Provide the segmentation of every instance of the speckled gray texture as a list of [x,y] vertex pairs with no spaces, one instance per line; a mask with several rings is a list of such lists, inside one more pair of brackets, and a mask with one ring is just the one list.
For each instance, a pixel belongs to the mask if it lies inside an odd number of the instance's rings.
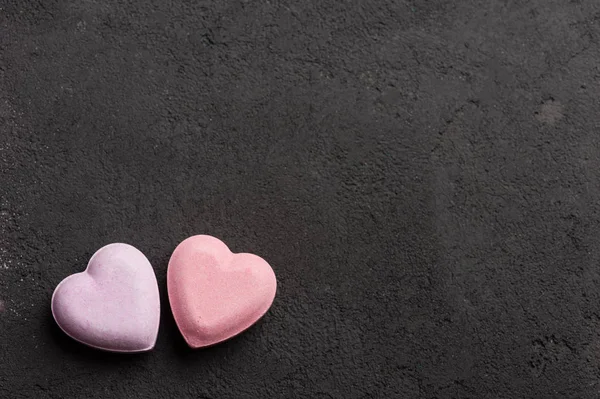
[[[267,1],[90,0],[0,1],[0,398],[344,398],[597,398],[600,387],[600,6],[597,0]],[[233,250],[258,253],[274,266],[280,290],[271,311],[258,325],[231,341],[206,350],[190,351],[178,332],[168,307],[165,279],[168,257],[181,240],[193,234],[211,234],[225,240]],[[52,290],[65,276],[83,269],[93,251],[110,242],[129,242],[146,254],[155,268],[161,290],[162,322],[155,351],[139,356],[120,356],[87,349],[64,336],[49,314]]]

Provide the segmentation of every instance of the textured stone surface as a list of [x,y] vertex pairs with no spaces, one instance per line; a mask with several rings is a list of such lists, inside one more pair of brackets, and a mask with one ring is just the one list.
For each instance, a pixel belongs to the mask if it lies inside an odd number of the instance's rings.
[[[600,363],[600,113],[600,3],[595,0],[329,1],[0,0],[0,397],[73,398],[431,398],[597,398]],[[130,357],[99,353],[73,342],[55,326],[48,307],[52,291],[64,276],[81,270],[96,248],[108,242],[128,242],[141,250],[154,266],[161,291],[161,326],[155,351]],[[277,268],[278,297],[263,321],[235,339],[205,350],[189,350],[174,324],[165,292],[168,256],[182,239],[201,232],[222,238],[233,251],[257,252]]]

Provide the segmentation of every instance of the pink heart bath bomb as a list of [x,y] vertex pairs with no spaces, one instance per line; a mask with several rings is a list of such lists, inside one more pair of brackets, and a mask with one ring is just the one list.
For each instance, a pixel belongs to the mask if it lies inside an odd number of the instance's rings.
[[67,277],[56,287],[52,299],[52,313],[58,325],[67,335],[80,342],[92,347],[109,351],[131,353],[149,351],[154,347],[158,333],[160,314],[160,302],[157,281],[152,267],[145,255],[130,244],[114,243],[101,248],[91,258],[85,271]]
[[274,299],[276,291],[276,277],[270,265],[263,259],[255,255],[245,253],[235,254],[219,239],[206,235],[198,235],[188,238],[179,244],[170,258],[167,275],[168,294],[172,311],[176,322],[184,338],[190,347],[197,348],[212,345],[228,339],[246,330],[259,320],[269,309]]

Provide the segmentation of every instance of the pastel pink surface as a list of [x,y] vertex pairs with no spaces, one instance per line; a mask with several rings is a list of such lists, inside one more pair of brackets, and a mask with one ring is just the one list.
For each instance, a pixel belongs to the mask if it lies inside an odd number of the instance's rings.
[[157,281],[151,265],[142,252],[129,244],[115,243],[101,248],[92,256],[85,271],[67,277],[56,287],[52,299],[52,313],[58,325],[67,335],[80,342],[95,348],[116,352],[141,352],[150,350],[154,347],[158,333],[160,314],[160,302]]
[[276,277],[270,265],[263,259],[255,255],[245,253],[235,254],[221,241],[215,237],[204,235],[198,235],[189,238],[180,243],[172,255],[169,263],[167,275],[168,292],[171,308],[177,324],[188,345],[194,348],[209,346],[228,339],[244,331],[258,321],[270,307],[274,299],[276,291]]

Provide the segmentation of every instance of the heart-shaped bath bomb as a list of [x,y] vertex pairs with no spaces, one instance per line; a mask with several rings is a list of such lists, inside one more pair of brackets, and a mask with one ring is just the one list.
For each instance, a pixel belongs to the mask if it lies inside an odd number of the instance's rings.
[[260,319],[270,307],[274,299],[276,291],[276,277],[271,267],[264,259],[252,254],[243,253],[235,254],[221,241],[215,237],[204,235],[199,235],[188,238],[179,244],[172,255],[168,266],[167,279],[170,304],[176,322],[183,336],[190,347],[195,348],[209,346],[228,339],[246,330]]
[[67,277],[56,287],[52,299],[52,313],[58,325],[67,335],[80,342],[95,348],[116,352],[142,352],[150,350],[154,347],[158,333],[160,314],[160,302],[157,281],[152,267],[145,255],[130,244],[114,243],[101,248],[92,256],[85,271]]

